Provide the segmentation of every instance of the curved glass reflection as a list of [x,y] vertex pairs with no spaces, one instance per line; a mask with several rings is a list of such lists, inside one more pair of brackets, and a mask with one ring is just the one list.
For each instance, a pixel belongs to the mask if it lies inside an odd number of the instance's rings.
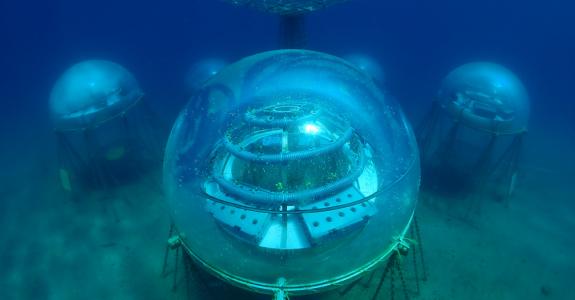
[[415,208],[419,179],[419,162],[414,137],[398,105],[383,94],[369,75],[344,60],[323,53],[299,50],[281,50],[261,53],[241,60],[225,68],[207,82],[191,100],[175,122],[166,151],[164,170],[164,182],[168,200],[178,229],[183,234],[186,249],[207,268],[223,278],[236,284],[263,292],[270,292],[280,286],[293,294],[311,293],[354,278],[388,256],[408,226]]

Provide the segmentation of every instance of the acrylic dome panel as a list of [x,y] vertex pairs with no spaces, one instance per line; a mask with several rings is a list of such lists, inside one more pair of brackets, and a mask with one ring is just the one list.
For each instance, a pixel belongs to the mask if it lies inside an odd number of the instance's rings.
[[56,128],[63,130],[81,129],[96,126],[123,113],[140,100],[143,94],[137,82],[130,72],[116,63],[102,60],[88,60],[76,64],[69,68],[58,80],[52,90],[50,97],[50,106],[52,119]]
[[167,145],[164,166],[164,183],[168,201],[177,227],[184,237],[184,245],[207,268],[235,284],[263,292],[270,292],[282,285],[291,294],[310,293],[353,278],[389,255],[401,234],[406,230],[415,208],[419,179],[419,158],[413,134],[399,107],[379,90],[369,75],[343,60],[323,53],[299,50],[281,50],[261,53],[241,60],[225,68],[207,82],[192,99],[175,122]]
[[497,64],[486,62],[476,62],[463,65],[452,71],[444,80],[438,95],[438,99],[444,109],[455,119],[461,121],[465,126],[498,134],[514,134],[526,131],[529,114],[529,101],[527,93],[522,83],[511,71]]
[[334,4],[347,1],[348,0],[224,0],[235,5],[248,6],[253,7],[268,12],[283,15],[294,15],[306,13],[330,6]]
[[198,89],[210,78],[219,72],[223,68],[227,65],[227,62],[222,59],[216,58],[208,58],[195,62],[188,70],[186,74],[185,81],[186,86],[189,91],[194,91]]
[[384,81],[385,75],[383,70],[379,62],[372,57],[364,54],[357,53],[351,54],[344,57],[347,61],[353,64],[360,69],[365,72],[372,76],[372,77],[376,82],[381,83]]

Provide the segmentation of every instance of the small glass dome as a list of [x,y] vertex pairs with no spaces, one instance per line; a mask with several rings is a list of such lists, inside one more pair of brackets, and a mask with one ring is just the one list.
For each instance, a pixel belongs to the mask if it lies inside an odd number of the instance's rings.
[[497,64],[486,62],[474,62],[459,67],[452,71],[444,80],[438,95],[438,99],[442,107],[456,120],[469,127],[497,134],[514,134],[526,131],[529,114],[529,102],[527,93],[522,83],[511,71]]
[[278,50],[247,57],[225,68],[212,78],[199,90],[179,116],[172,130],[166,150],[164,170],[164,185],[175,223],[183,239],[184,246],[202,265],[222,278],[240,286],[265,293],[281,288],[292,294],[306,294],[328,289],[354,278],[388,257],[405,232],[414,213],[420,177],[419,158],[414,137],[398,105],[379,90],[369,75],[344,60],[323,53],[300,50]]
[[188,91],[193,92],[200,88],[207,80],[216,74],[228,64],[223,59],[211,58],[207,59],[201,60],[193,64],[187,72],[186,74],[185,81]]
[[369,56],[364,54],[351,54],[344,57],[346,60],[350,62],[363,71],[371,75],[374,80],[379,83],[382,83],[384,79],[384,74],[383,70],[380,65],[376,60]]
[[118,64],[103,60],[88,60],[76,64],[69,68],[58,80],[52,90],[50,97],[50,110],[55,127],[59,130],[75,130],[96,126],[125,112],[139,101],[143,94],[138,83],[129,71]]

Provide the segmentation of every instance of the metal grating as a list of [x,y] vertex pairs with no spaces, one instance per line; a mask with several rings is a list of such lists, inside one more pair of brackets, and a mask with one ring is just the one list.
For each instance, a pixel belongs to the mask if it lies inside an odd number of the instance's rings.
[[324,200],[318,202],[301,208],[302,209],[312,209],[342,206],[344,207],[327,211],[303,214],[303,219],[309,233],[312,244],[319,244],[326,239],[333,238],[360,227],[372,217],[376,214],[377,210],[372,200],[367,201],[351,206],[346,205],[361,200],[365,197],[361,192],[354,187],[350,188]]

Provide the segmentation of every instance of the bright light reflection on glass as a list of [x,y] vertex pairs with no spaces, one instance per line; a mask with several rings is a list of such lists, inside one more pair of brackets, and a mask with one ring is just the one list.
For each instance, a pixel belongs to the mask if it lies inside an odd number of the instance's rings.
[[305,133],[314,135],[318,133],[319,133],[320,129],[317,125],[308,123],[304,125],[304,131]]

